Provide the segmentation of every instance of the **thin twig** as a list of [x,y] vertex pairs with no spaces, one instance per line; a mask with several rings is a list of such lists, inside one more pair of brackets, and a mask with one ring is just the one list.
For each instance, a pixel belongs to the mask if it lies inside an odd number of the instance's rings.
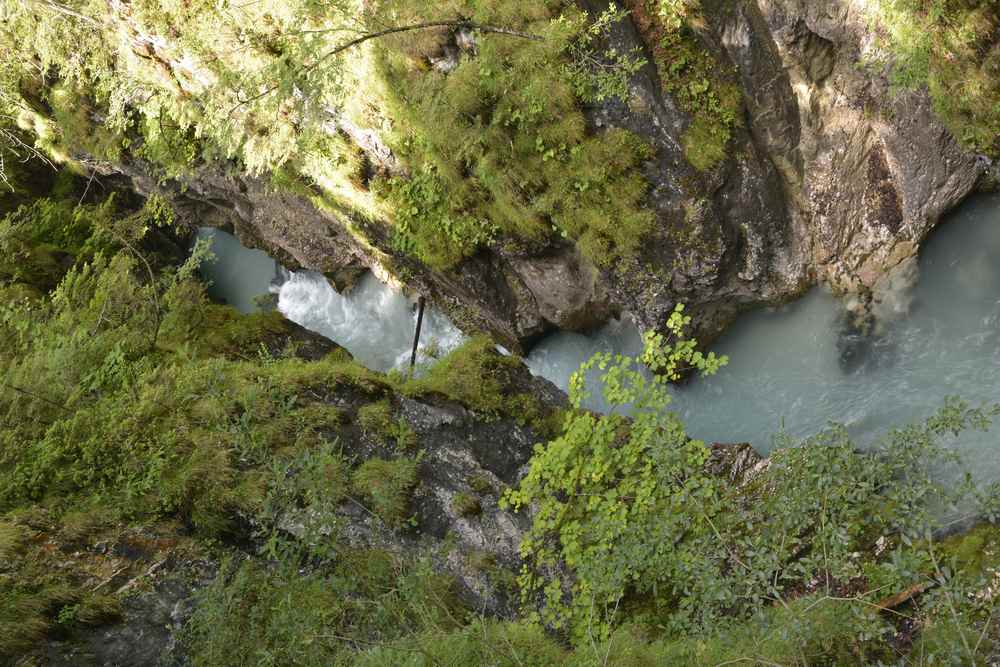
[[34,393],[33,392],[8,383],[0,381],[0,385],[11,389],[19,393],[44,402],[68,413],[72,413],[73,411],[66,407],[47,398]]
[[96,173],[96,169],[91,169],[91,173],[86,185],[85,189],[78,202],[78,206],[82,205],[84,200],[89,192],[90,187],[95,177]]
[[86,15],[53,0],[34,0],[33,4],[38,5],[69,17],[77,19],[95,27],[99,27],[101,23],[92,17]]
[[[962,625],[959,620],[957,611],[954,604],[952,593],[946,586],[944,589],[945,597],[955,628],[959,635],[963,646],[971,660],[975,663],[975,653],[969,643]],[[926,536],[928,544],[928,553],[930,556],[937,576],[942,585],[947,581],[941,569],[936,556],[932,539],[928,528]]]
[[[370,40],[394,34],[437,27],[443,27],[466,28],[480,32],[504,35],[537,41],[542,41],[543,37],[497,26],[476,24],[465,20],[452,20],[450,21],[435,21],[399,26],[365,34],[334,48],[321,56],[315,61],[305,66],[299,70],[298,74],[303,74],[314,69],[329,59],[345,51]],[[257,95],[241,101],[229,111],[230,115],[243,106],[250,104],[271,94],[279,89],[280,82],[269,87]],[[337,31],[342,30],[338,28],[330,31]]]
[[974,653],[978,654],[979,649],[988,632],[994,613],[995,609],[991,608],[981,633],[974,648]]

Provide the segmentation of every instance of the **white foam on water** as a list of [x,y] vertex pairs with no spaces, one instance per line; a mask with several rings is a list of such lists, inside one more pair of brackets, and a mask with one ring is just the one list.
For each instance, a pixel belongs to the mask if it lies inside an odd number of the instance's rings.
[[[278,308],[289,319],[342,345],[362,364],[374,370],[383,371],[406,368],[409,364],[417,315],[415,303],[368,273],[346,296],[337,293],[322,274],[307,272],[293,272],[278,290]],[[458,347],[466,338],[442,313],[431,307],[426,307],[418,351],[418,362],[425,363]]]
[[[773,435],[781,428],[796,438],[818,433],[832,421],[847,425],[861,443],[870,441],[890,426],[930,416],[949,395],[958,395],[975,404],[1000,401],[1000,196],[981,196],[962,206],[927,243],[919,263],[919,281],[910,293],[905,279],[883,308],[892,311],[875,340],[861,340],[853,364],[843,363],[843,303],[819,288],[787,307],[745,314],[712,348],[730,357],[730,364],[712,378],[700,378],[676,389],[674,406],[693,436],[710,441],[749,442],[764,453],[770,449]],[[368,274],[346,295],[338,294],[320,273],[282,271],[264,254],[240,248],[234,237],[212,230],[218,263],[204,272],[214,281],[213,291],[243,309],[270,286],[278,294],[278,307],[288,318],[343,345],[364,365],[381,372],[408,365],[416,314],[413,301]],[[565,332],[543,339],[525,360],[531,370],[566,390],[570,375],[598,350],[635,355],[641,350],[641,336],[627,316],[589,335]],[[1000,431],[964,434],[957,443],[981,479],[1000,479]],[[425,312],[420,357],[423,363],[460,345],[465,337],[441,312],[429,307]],[[605,408],[595,377],[590,376],[591,408]]]

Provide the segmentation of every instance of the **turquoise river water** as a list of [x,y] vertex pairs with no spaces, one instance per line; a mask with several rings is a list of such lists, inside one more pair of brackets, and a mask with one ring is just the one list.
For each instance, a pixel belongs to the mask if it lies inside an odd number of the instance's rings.
[[[755,311],[741,317],[712,348],[730,357],[730,364],[712,378],[694,380],[677,390],[674,406],[693,436],[710,441],[749,442],[762,452],[769,451],[773,434],[782,426],[791,436],[807,436],[834,422],[845,424],[861,442],[869,441],[890,426],[930,415],[951,394],[975,404],[1000,400],[1000,196],[979,196],[964,204],[942,224],[921,252],[916,285],[896,297],[893,317],[885,318],[878,336],[862,339],[845,330],[844,308],[839,300],[818,287],[785,308]],[[246,312],[254,308],[254,295],[275,293],[278,307],[291,320],[341,343],[364,364],[379,371],[402,367],[408,360],[415,315],[412,301],[369,275],[345,297],[337,294],[320,274],[286,271],[261,252],[244,249],[229,234],[206,230],[219,261],[202,269],[214,284],[212,293]],[[565,389],[570,374],[598,349],[633,354],[641,347],[639,333],[626,316],[589,335],[562,332],[545,338],[525,359],[531,370]],[[979,476],[1000,479],[1000,431],[964,434],[957,443]],[[429,307],[423,336],[425,357],[457,347],[464,337],[441,313]]]

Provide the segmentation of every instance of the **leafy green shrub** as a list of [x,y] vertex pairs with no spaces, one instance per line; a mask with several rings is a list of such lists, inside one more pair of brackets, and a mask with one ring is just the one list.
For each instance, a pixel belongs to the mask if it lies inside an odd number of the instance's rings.
[[[689,319],[677,311],[667,325],[675,340],[647,334],[643,361],[662,375],[649,378],[635,370],[630,359],[599,353],[571,379],[571,400],[575,407],[560,437],[535,452],[528,475],[503,500],[513,508],[534,507],[533,526],[520,547],[528,563],[520,578],[526,610],[554,628],[565,628],[578,643],[609,636],[615,624],[626,618],[678,638],[707,632],[726,619],[748,619],[776,603],[784,605],[816,587],[827,597],[851,601],[853,611],[871,609],[872,601],[844,589],[902,592],[928,576],[939,580],[945,605],[959,605],[964,619],[979,618],[977,606],[957,601],[971,599],[972,583],[946,574],[929,538],[943,505],[974,500],[967,486],[940,482],[940,473],[956,463],[954,454],[940,444],[941,437],[970,427],[985,428],[996,408],[974,409],[954,400],[924,423],[893,430],[873,454],[860,454],[844,428],[833,428],[793,447],[786,441],[771,455],[768,467],[746,486],[733,488],[707,471],[708,448],[687,437],[677,416],[665,409],[670,400],[667,383],[686,364],[712,373],[725,360],[699,354],[682,332]],[[886,630],[870,613],[856,625],[844,625],[839,607],[813,619],[822,625],[804,631],[824,637],[841,631],[856,638],[850,649],[860,656],[881,641]],[[584,372],[595,366],[605,371],[602,392],[612,406],[632,408],[631,418],[580,411]],[[823,638],[814,649],[818,655],[836,656],[842,642],[827,646]],[[787,644],[790,651],[806,638],[800,637]]]
[[[606,624],[627,589],[651,590],[664,583],[665,545],[675,544],[697,521],[686,508],[702,505],[717,492],[712,479],[701,473],[709,455],[704,443],[688,439],[678,418],[665,410],[671,399],[665,385],[681,364],[712,374],[727,360],[700,354],[682,335],[688,321],[679,306],[667,324],[678,341],[674,344],[650,336],[644,359],[652,370],[666,373],[647,380],[629,358],[599,352],[570,378],[570,400],[576,410],[567,418],[562,436],[543,447],[537,446],[527,476],[502,501],[515,510],[537,504],[531,530],[521,544],[521,554],[532,563],[520,579],[525,601],[532,607],[537,594],[542,596],[542,619],[553,627],[570,629],[577,638],[608,631]],[[632,420],[618,414],[598,415],[580,408],[587,397],[583,383],[587,372],[596,367],[604,371],[604,398],[611,406],[633,406]],[[561,561],[574,573],[571,580],[538,575],[544,572],[554,572]],[[573,590],[568,601],[563,591]]]
[[389,525],[399,526],[406,517],[410,495],[417,481],[417,462],[407,459],[386,460],[376,458],[365,461],[354,472],[352,478],[352,486],[355,492],[370,503],[370,510]]

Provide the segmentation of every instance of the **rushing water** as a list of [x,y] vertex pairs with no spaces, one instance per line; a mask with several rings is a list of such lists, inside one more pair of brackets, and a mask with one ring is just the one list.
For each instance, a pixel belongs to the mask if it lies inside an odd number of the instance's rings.
[[[294,274],[280,287],[278,309],[292,321],[342,344],[361,363],[375,370],[384,371],[408,365],[412,349],[412,341],[417,315],[414,303],[401,293],[382,283],[369,272],[346,296],[338,294],[321,274],[303,272]],[[422,362],[450,351],[462,343],[464,336],[444,315],[432,307],[427,307],[423,318],[418,356]]]
[[[408,366],[412,349],[412,339],[417,316],[415,304],[403,294],[382,283],[369,273],[345,296],[335,292],[323,275],[312,272],[289,272],[261,251],[244,248],[230,233],[202,227],[197,236],[210,240],[215,261],[202,266],[202,274],[210,283],[210,294],[246,313],[258,311],[260,298],[276,294],[278,309],[289,319],[342,345],[361,363],[374,370],[385,371]],[[465,336],[433,306],[425,309],[417,362],[426,363],[460,345]]]
[[209,282],[209,294],[214,298],[229,304],[244,313],[256,312],[259,308],[257,299],[268,294],[272,286],[283,279],[283,270],[279,263],[263,252],[243,247],[233,235],[211,228],[200,228],[197,233],[197,239],[210,241],[215,260],[202,265],[201,272]]
[[[807,436],[823,429],[831,421],[845,424],[860,441],[868,441],[890,426],[929,416],[951,394],[975,404],[1000,400],[1000,196],[982,196],[965,203],[928,241],[919,260],[919,281],[909,296],[909,311],[886,323],[880,334],[860,344],[849,359],[844,359],[844,320],[841,302],[819,288],[787,307],[744,315],[712,348],[730,357],[730,363],[714,377],[696,380],[677,390],[673,408],[680,414],[692,435],[708,440],[751,442],[758,450],[769,451],[773,434],[783,426],[792,436]],[[575,365],[599,349],[633,354],[641,347],[637,331],[626,323],[612,323],[591,337],[563,333],[543,341],[529,356],[528,365],[564,388]],[[968,459],[982,477],[1000,478],[1000,438],[996,432],[964,434],[958,442]]]
[[[730,358],[730,364],[715,377],[695,380],[676,390],[675,408],[693,436],[712,441],[747,441],[766,453],[774,433],[782,427],[792,436],[808,436],[832,422],[845,423],[862,443],[873,438],[887,427],[930,415],[948,395],[958,395],[974,403],[1000,400],[1000,196],[982,196],[963,205],[926,244],[919,261],[919,284],[898,303],[904,305],[897,319],[888,319],[876,337],[857,341],[846,356],[843,306],[820,288],[781,310],[763,310],[743,316],[713,347]],[[305,272],[287,275],[261,254],[240,248],[230,236],[218,233],[214,250],[221,260],[207,271],[217,291],[242,309],[256,293],[277,292],[279,309],[289,318],[346,346],[361,362],[379,371],[401,366],[407,361],[415,317],[412,301],[369,275],[345,297],[336,293],[321,275]],[[635,354],[642,348],[639,333],[627,318],[609,324],[594,334],[560,333],[543,340],[526,359],[531,370],[566,388],[570,374],[597,350]],[[983,477],[1000,478],[1000,458],[995,434],[963,434],[960,445]],[[459,345],[463,336],[440,313],[429,308],[425,317],[423,343],[442,352]]]

